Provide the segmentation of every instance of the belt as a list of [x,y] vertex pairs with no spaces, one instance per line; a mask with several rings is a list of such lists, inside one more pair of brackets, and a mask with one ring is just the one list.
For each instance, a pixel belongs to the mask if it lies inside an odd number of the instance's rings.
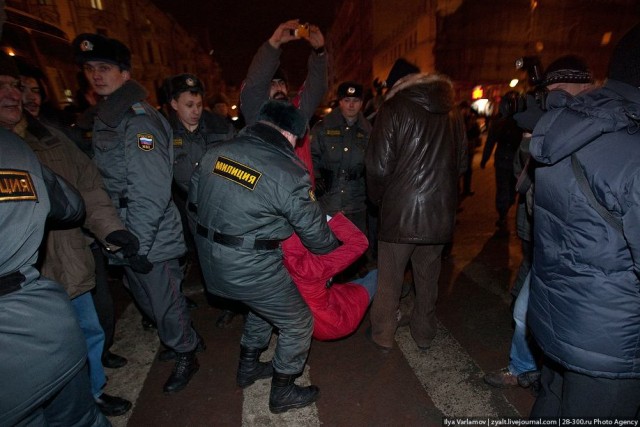
[[0,296],[6,295],[20,289],[22,284],[25,280],[25,276],[21,272],[17,271],[0,277]]
[[233,236],[220,233],[213,231],[206,227],[199,224],[197,224],[196,231],[198,235],[208,238],[218,243],[228,247],[263,250],[273,250],[278,248],[280,244],[280,240],[273,240],[259,239],[253,240],[243,237]]

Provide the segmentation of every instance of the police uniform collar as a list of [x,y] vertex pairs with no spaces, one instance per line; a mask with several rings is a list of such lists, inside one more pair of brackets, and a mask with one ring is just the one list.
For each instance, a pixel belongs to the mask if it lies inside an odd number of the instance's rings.
[[246,128],[246,133],[265,141],[285,150],[291,154],[295,151],[287,139],[275,128],[263,123],[258,122]]
[[100,120],[110,127],[117,127],[124,117],[127,112],[133,104],[145,100],[148,94],[145,88],[133,80],[129,80],[105,99],[99,106],[97,114]]

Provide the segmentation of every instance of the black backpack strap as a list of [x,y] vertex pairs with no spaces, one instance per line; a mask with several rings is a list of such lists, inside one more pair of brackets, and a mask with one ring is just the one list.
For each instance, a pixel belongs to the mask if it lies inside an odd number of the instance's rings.
[[616,230],[623,234],[623,228],[621,220],[614,216],[614,215],[598,202],[592,190],[587,181],[587,179],[582,168],[579,163],[577,157],[574,152],[571,156],[572,169],[581,190],[586,197],[590,206],[598,212],[600,216]]

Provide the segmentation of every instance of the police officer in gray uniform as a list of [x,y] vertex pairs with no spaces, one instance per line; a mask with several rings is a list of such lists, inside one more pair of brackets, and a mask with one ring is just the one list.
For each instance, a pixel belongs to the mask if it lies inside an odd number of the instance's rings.
[[[110,424],[97,407],[91,394],[86,362],[87,353],[85,341],[66,293],[60,285],[42,277],[35,266],[47,218],[52,226],[73,226],[81,223],[85,211],[81,197],[69,184],[42,166],[26,143],[7,130],[0,129],[0,228],[3,232],[3,242],[0,248],[0,356],[0,425],[7,426],[22,425],[109,426]],[[13,84],[0,79],[0,85]]]
[[[196,242],[207,288],[211,293],[244,302],[250,309],[241,340],[241,352],[236,384],[244,388],[258,379],[273,375],[269,406],[274,413],[305,406],[316,400],[319,391],[316,386],[300,387],[293,382],[303,371],[311,341],[313,321],[310,311],[284,266],[279,243],[295,232],[313,253],[327,253],[339,245],[315,199],[308,172],[293,150],[297,137],[305,133],[306,119],[290,102],[272,100],[265,103],[257,117],[257,123],[246,128],[233,140],[214,145],[205,155],[192,177],[189,201],[197,206],[198,216]],[[260,354],[268,345],[274,327],[279,329],[279,337],[272,365],[259,361]]]
[[180,289],[183,276],[178,260],[186,251],[178,209],[171,199],[173,160],[172,131],[166,119],[144,100],[147,96],[147,91],[130,77],[130,50],[119,41],[96,34],[84,34],[77,36],[73,43],[76,60],[83,68],[85,76],[97,94],[103,98],[99,104],[93,122],[93,137],[94,159],[103,177],[105,186],[125,227],[137,237],[140,243],[139,253],[126,259],[116,253],[110,257],[111,262],[123,265],[128,286],[142,311],[157,324],[159,336],[164,345],[175,351],[177,356],[173,371],[164,386],[165,393],[173,393],[183,389],[199,367],[195,352],[199,339],[191,324],[191,317]]
[[371,126],[361,111],[363,100],[363,86],[354,82],[345,82],[339,85],[337,93],[340,105],[314,126],[311,132],[311,148],[314,170],[316,177],[316,192],[320,205],[325,213],[331,215],[342,212],[366,235],[366,188],[364,168],[365,151],[371,130]]
[[192,74],[179,74],[168,79],[166,86],[169,92],[171,110],[168,119],[173,131],[173,143],[175,156],[174,163],[174,181],[185,197],[188,191],[191,174],[209,146],[216,142],[232,139],[234,135],[234,128],[221,116],[211,113],[203,108],[205,89],[200,79]]

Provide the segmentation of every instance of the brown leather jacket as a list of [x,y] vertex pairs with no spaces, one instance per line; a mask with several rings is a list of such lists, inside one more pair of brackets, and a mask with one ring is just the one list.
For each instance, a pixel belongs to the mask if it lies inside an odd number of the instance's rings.
[[92,289],[95,285],[95,265],[90,246],[95,237],[103,243],[105,247],[116,248],[105,243],[104,238],[113,231],[124,229],[115,209],[105,191],[101,176],[90,158],[62,133],[51,127],[46,127],[36,119],[25,114],[22,124],[16,132],[23,137],[37,156],[40,162],[70,182],[82,194],[86,207],[86,216],[83,228],[74,228],[66,230],[52,230],[46,234],[46,250],[43,257],[41,270],[42,276],[52,279],[63,285],[71,299]]
[[366,154],[366,168],[369,199],[380,207],[379,240],[393,243],[442,244],[449,242],[452,238],[457,204],[457,186],[459,175],[466,170],[468,160],[466,154],[467,146],[463,121],[454,105],[454,96],[451,82],[446,76],[435,74],[412,74],[398,81],[386,96],[386,100],[378,113]]

